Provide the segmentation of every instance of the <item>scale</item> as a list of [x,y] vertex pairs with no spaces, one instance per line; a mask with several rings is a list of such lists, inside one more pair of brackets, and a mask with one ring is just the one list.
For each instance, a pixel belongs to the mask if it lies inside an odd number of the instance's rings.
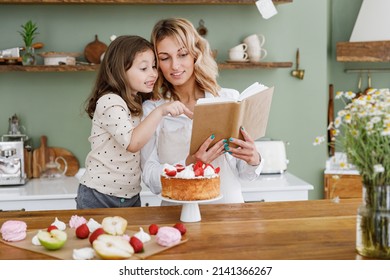
[[201,216],[199,207],[199,203],[207,203],[219,200],[223,197],[223,195],[219,195],[218,197],[212,199],[206,200],[183,201],[179,200],[175,200],[164,197],[160,194],[158,195],[161,200],[173,203],[182,204],[182,207],[180,219],[183,222],[197,222],[201,221]]

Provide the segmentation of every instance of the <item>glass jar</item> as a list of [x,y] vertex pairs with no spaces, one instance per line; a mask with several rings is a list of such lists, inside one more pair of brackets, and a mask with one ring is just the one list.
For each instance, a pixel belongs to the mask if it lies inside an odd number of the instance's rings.
[[35,65],[36,63],[36,57],[34,47],[30,46],[26,47],[22,56],[22,64],[26,66],[31,65]]
[[390,186],[368,186],[363,184],[363,203],[358,209],[357,217],[356,236],[356,249],[359,254],[363,256],[382,259],[390,259]]

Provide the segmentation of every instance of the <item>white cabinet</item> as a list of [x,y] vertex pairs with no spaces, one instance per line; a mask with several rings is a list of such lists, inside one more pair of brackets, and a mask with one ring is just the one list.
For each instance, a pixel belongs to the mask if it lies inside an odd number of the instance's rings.
[[262,202],[281,201],[285,201],[308,200],[308,194],[309,190],[313,190],[315,188],[306,182],[295,176],[287,172],[282,174],[266,175],[261,175],[257,180],[249,182],[243,181],[241,182],[242,186],[242,191],[244,198],[245,202]]
[[[61,179],[32,179],[22,186],[0,187],[0,211],[17,211],[23,209],[27,211],[50,210],[76,209],[76,203],[75,198],[77,193],[78,181],[77,177],[66,177]],[[242,190],[244,198],[246,202],[308,200],[308,191],[314,187],[291,174],[287,172],[283,174],[271,175],[261,175],[257,180],[250,182],[242,181]],[[152,206],[159,206],[161,202],[160,198],[151,192],[144,185],[141,194],[141,202],[143,207]]]

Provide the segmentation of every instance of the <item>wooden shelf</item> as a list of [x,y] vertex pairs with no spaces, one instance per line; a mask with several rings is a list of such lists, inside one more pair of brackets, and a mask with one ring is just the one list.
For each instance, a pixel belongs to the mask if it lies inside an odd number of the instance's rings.
[[[229,5],[227,4],[236,5],[254,5],[255,0],[0,0],[0,4],[96,4],[100,5],[105,4],[149,4],[158,5],[169,4],[186,5],[190,4],[203,5]],[[292,3],[294,0],[273,0],[275,5],[281,4]]]
[[369,42],[341,42],[337,43],[336,48],[336,60],[340,62],[390,62],[390,41],[373,41]]
[[[59,66],[51,66],[39,65],[33,66],[11,65],[0,65],[0,72],[85,72],[96,71],[100,65],[77,65],[73,66],[69,65]],[[251,63],[219,63],[218,65],[220,70],[239,69],[259,69],[263,68],[267,69],[276,68],[291,68],[293,64],[292,62],[267,62]]]
[[78,72],[95,71],[98,69],[99,65],[67,65],[51,66],[39,65],[33,66],[13,65],[0,65],[0,72]]
[[275,68],[290,68],[293,66],[293,62],[262,62],[254,63],[246,62],[242,63],[240,62],[234,63],[231,62],[227,63],[219,63],[219,69],[221,70],[234,69],[255,69],[264,68],[268,69]]

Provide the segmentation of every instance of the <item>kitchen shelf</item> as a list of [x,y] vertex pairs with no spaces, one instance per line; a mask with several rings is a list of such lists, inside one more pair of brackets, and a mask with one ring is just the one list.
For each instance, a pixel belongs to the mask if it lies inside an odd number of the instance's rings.
[[63,65],[53,66],[37,65],[33,66],[13,65],[0,65],[0,72],[78,72],[95,71],[97,70],[99,65]]
[[[106,4],[150,4],[156,5],[171,4],[186,5],[190,4],[203,5],[226,5],[230,4],[235,5],[253,5],[256,0],[0,0],[0,4],[99,4],[97,5]],[[275,5],[281,4],[292,3],[294,0],[273,0]]]
[[[37,65],[33,66],[13,65],[0,65],[0,72],[85,72],[96,71],[100,65],[65,65],[53,66]],[[263,68],[267,69],[276,68],[291,68],[293,64],[292,62],[267,62],[251,63],[219,63],[218,65],[220,70],[241,69],[259,69]]]
[[261,62],[253,63],[249,62],[243,63],[234,63],[231,62],[227,63],[219,63],[218,65],[220,70],[239,69],[255,69],[264,68],[268,69],[273,68],[290,68],[294,65],[293,64],[292,62]]
[[341,42],[337,43],[336,48],[336,57],[337,61],[342,62],[390,62],[390,41],[370,41],[368,42]]

